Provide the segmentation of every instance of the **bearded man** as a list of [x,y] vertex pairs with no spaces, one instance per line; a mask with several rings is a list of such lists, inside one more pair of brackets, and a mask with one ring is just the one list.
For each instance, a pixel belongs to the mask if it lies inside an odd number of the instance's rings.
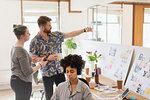
[[68,38],[76,36],[81,34],[82,33],[92,31],[92,29],[88,27],[80,30],[74,31],[68,33],[64,33],[56,31],[57,32],[51,32],[52,27],[51,24],[51,18],[50,18],[46,16],[40,16],[37,22],[38,22],[38,27],[39,25],[40,30],[37,35],[33,38],[30,44],[30,51],[31,55],[35,57],[36,55],[36,58],[38,61],[43,58],[48,61],[46,65],[46,66],[41,68],[42,74],[42,78],[45,92],[46,100],[50,100],[52,95],[53,95],[53,88],[54,82],[58,87],[58,84],[65,81],[65,77],[63,72],[63,68],[61,67],[60,66],[59,62],[57,59],[57,53],[62,53],[62,50],[61,45],[64,40],[64,38]]

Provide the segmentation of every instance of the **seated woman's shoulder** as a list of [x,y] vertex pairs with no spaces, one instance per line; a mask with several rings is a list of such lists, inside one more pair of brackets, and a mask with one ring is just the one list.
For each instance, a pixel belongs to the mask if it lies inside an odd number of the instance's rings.
[[88,83],[86,83],[80,80],[82,90],[83,89],[89,88]]
[[67,81],[65,81],[60,83],[59,83],[58,87],[62,87],[66,85],[67,83]]

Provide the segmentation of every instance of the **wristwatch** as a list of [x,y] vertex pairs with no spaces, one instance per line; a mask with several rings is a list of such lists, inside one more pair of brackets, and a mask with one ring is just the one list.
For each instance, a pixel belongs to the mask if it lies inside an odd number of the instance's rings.
[[86,28],[84,28],[84,32],[87,32]]

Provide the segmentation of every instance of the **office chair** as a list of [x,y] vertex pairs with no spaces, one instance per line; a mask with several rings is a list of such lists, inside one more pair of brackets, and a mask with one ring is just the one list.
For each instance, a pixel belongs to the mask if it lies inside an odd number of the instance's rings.
[[[33,73],[33,77],[34,81],[37,85],[40,83],[42,83],[42,79],[38,79],[38,75],[39,71],[35,71],[37,72]],[[33,97],[34,93],[36,92],[40,92],[41,94],[41,100],[43,100],[44,95],[45,93],[43,88],[39,88],[41,89],[37,89],[32,92],[31,96]],[[37,66],[34,64],[32,64],[32,67]]]
[[86,80],[82,78],[77,78],[82,81],[89,87],[89,84]]
[[[83,78],[77,78],[82,81],[89,87],[89,83]],[[87,62],[83,61],[82,69],[84,69],[85,65],[85,63]]]

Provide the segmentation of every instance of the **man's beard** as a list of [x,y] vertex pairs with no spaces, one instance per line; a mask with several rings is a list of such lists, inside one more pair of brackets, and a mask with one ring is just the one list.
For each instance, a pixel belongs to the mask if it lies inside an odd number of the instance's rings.
[[51,34],[51,29],[49,30],[45,29],[44,32],[47,33],[48,36],[50,32]]

